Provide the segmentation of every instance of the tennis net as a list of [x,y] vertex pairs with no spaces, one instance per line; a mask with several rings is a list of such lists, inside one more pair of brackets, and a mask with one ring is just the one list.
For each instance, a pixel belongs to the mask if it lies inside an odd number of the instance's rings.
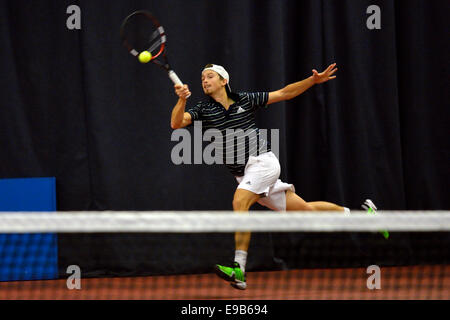
[[[249,214],[224,211],[130,212],[103,211],[99,212],[28,212],[0,213],[0,299],[73,300],[109,299],[120,300],[195,300],[244,299],[257,300],[393,300],[397,299],[446,300],[450,298],[449,250],[450,240],[450,211],[381,211],[376,215],[369,215],[361,211],[352,211],[351,216],[330,212],[303,212],[283,213],[256,211]],[[215,265],[232,267],[235,256],[235,232],[252,231],[245,270],[246,290],[238,290],[229,284],[236,283],[237,271],[226,281],[217,274],[221,269]],[[47,270],[55,267],[55,272],[49,276]],[[50,241],[46,236],[53,235]]]

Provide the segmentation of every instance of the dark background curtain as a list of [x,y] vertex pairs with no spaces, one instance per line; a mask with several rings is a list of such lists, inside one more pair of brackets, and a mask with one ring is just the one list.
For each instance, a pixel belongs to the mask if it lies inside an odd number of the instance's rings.
[[[231,75],[230,85],[234,91],[271,91],[310,76],[313,67],[321,71],[335,61],[338,65],[337,79],[314,87],[295,99],[260,110],[257,117],[259,128],[280,129],[280,158],[283,180],[294,184],[298,194],[308,201],[326,200],[357,209],[365,198],[372,198],[380,209],[449,209],[449,94],[448,1],[327,0],[293,1],[210,1],[178,0],[164,1],[2,0],[0,4],[0,91],[0,178],[56,176],[58,210],[230,210],[236,182],[224,166],[192,165],[173,165],[170,152],[178,142],[171,142],[170,113],[177,99],[170,81],[162,70],[151,64],[141,65],[126,52],[119,39],[119,27],[124,17],[136,9],[149,9],[158,17],[168,33],[168,55],[175,70],[193,92],[189,105],[203,98],[200,82],[201,69],[208,63],[222,64]],[[60,237],[60,262],[65,264],[81,258],[68,245],[72,240],[87,249],[94,241],[113,258],[110,265],[100,266],[91,260],[101,254],[93,249],[82,253],[85,269],[137,273],[143,270],[157,270],[161,262],[174,257],[177,249],[189,240],[193,247],[214,245],[215,235],[173,237],[173,242],[154,236],[130,236],[126,239],[148,253],[135,265],[120,256],[130,246],[121,237],[113,239],[99,235],[80,238]],[[278,240],[267,233],[254,236],[252,246],[263,246],[263,253],[254,255],[249,268],[272,265]],[[193,270],[233,254],[233,241],[228,237],[230,251],[222,257],[204,254],[194,260],[197,249],[193,249],[188,267],[174,265],[173,272]],[[81,30],[68,30],[66,8],[73,3],[81,8]],[[374,3],[381,8],[381,30],[368,30],[366,8]],[[158,259],[156,251],[173,252]],[[149,257],[147,247],[157,247]]]

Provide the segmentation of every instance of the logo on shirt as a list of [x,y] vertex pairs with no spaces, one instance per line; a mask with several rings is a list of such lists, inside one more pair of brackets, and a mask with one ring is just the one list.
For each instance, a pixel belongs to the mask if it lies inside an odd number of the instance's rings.
[[245,111],[242,107],[239,107],[236,113],[239,114],[237,113],[241,113]]
[[246,184],[251,185],[251,182],[249,181],[247,181]]

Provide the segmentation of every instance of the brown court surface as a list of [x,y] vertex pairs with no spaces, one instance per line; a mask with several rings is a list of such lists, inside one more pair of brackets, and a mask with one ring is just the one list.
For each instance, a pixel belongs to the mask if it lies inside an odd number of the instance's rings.
[[81,279],[81,289],[68,290],[65,279],[56,280],[0,282],[0,300],[181,300],[222,300],[246,299],[255,300],[411,300],[450,300],[450,267],[446,265],[431,266],[383,267],[381,271],[381,289],[367,289],[367,280],[372,275],[362,268],[336,269],[308,269],[285,271],[259,272],[248,272],[247,277],[248,288],[244,291],[233,289],[230,285],[213,274],[138,277],[98,278]]

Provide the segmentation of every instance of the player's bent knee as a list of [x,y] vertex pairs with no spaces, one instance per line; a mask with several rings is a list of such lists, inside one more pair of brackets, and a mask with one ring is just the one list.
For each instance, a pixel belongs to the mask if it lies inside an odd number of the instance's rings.
[[233,200],[232,205],[234,210],[238,210],[242,207],[243,203],[244,202],[240,199],[235,197]]
[[248,191],[244,191],[242,192],[236,192],[234,196],[232,204],[233,206],[233,210],[238,211],[247,211],[256,201],[260,197]]
[[246,211],[250,208],[251,204],[247,199],[239,198],[235,198],[232,203],[233,207],[233,210],[238,211]]

